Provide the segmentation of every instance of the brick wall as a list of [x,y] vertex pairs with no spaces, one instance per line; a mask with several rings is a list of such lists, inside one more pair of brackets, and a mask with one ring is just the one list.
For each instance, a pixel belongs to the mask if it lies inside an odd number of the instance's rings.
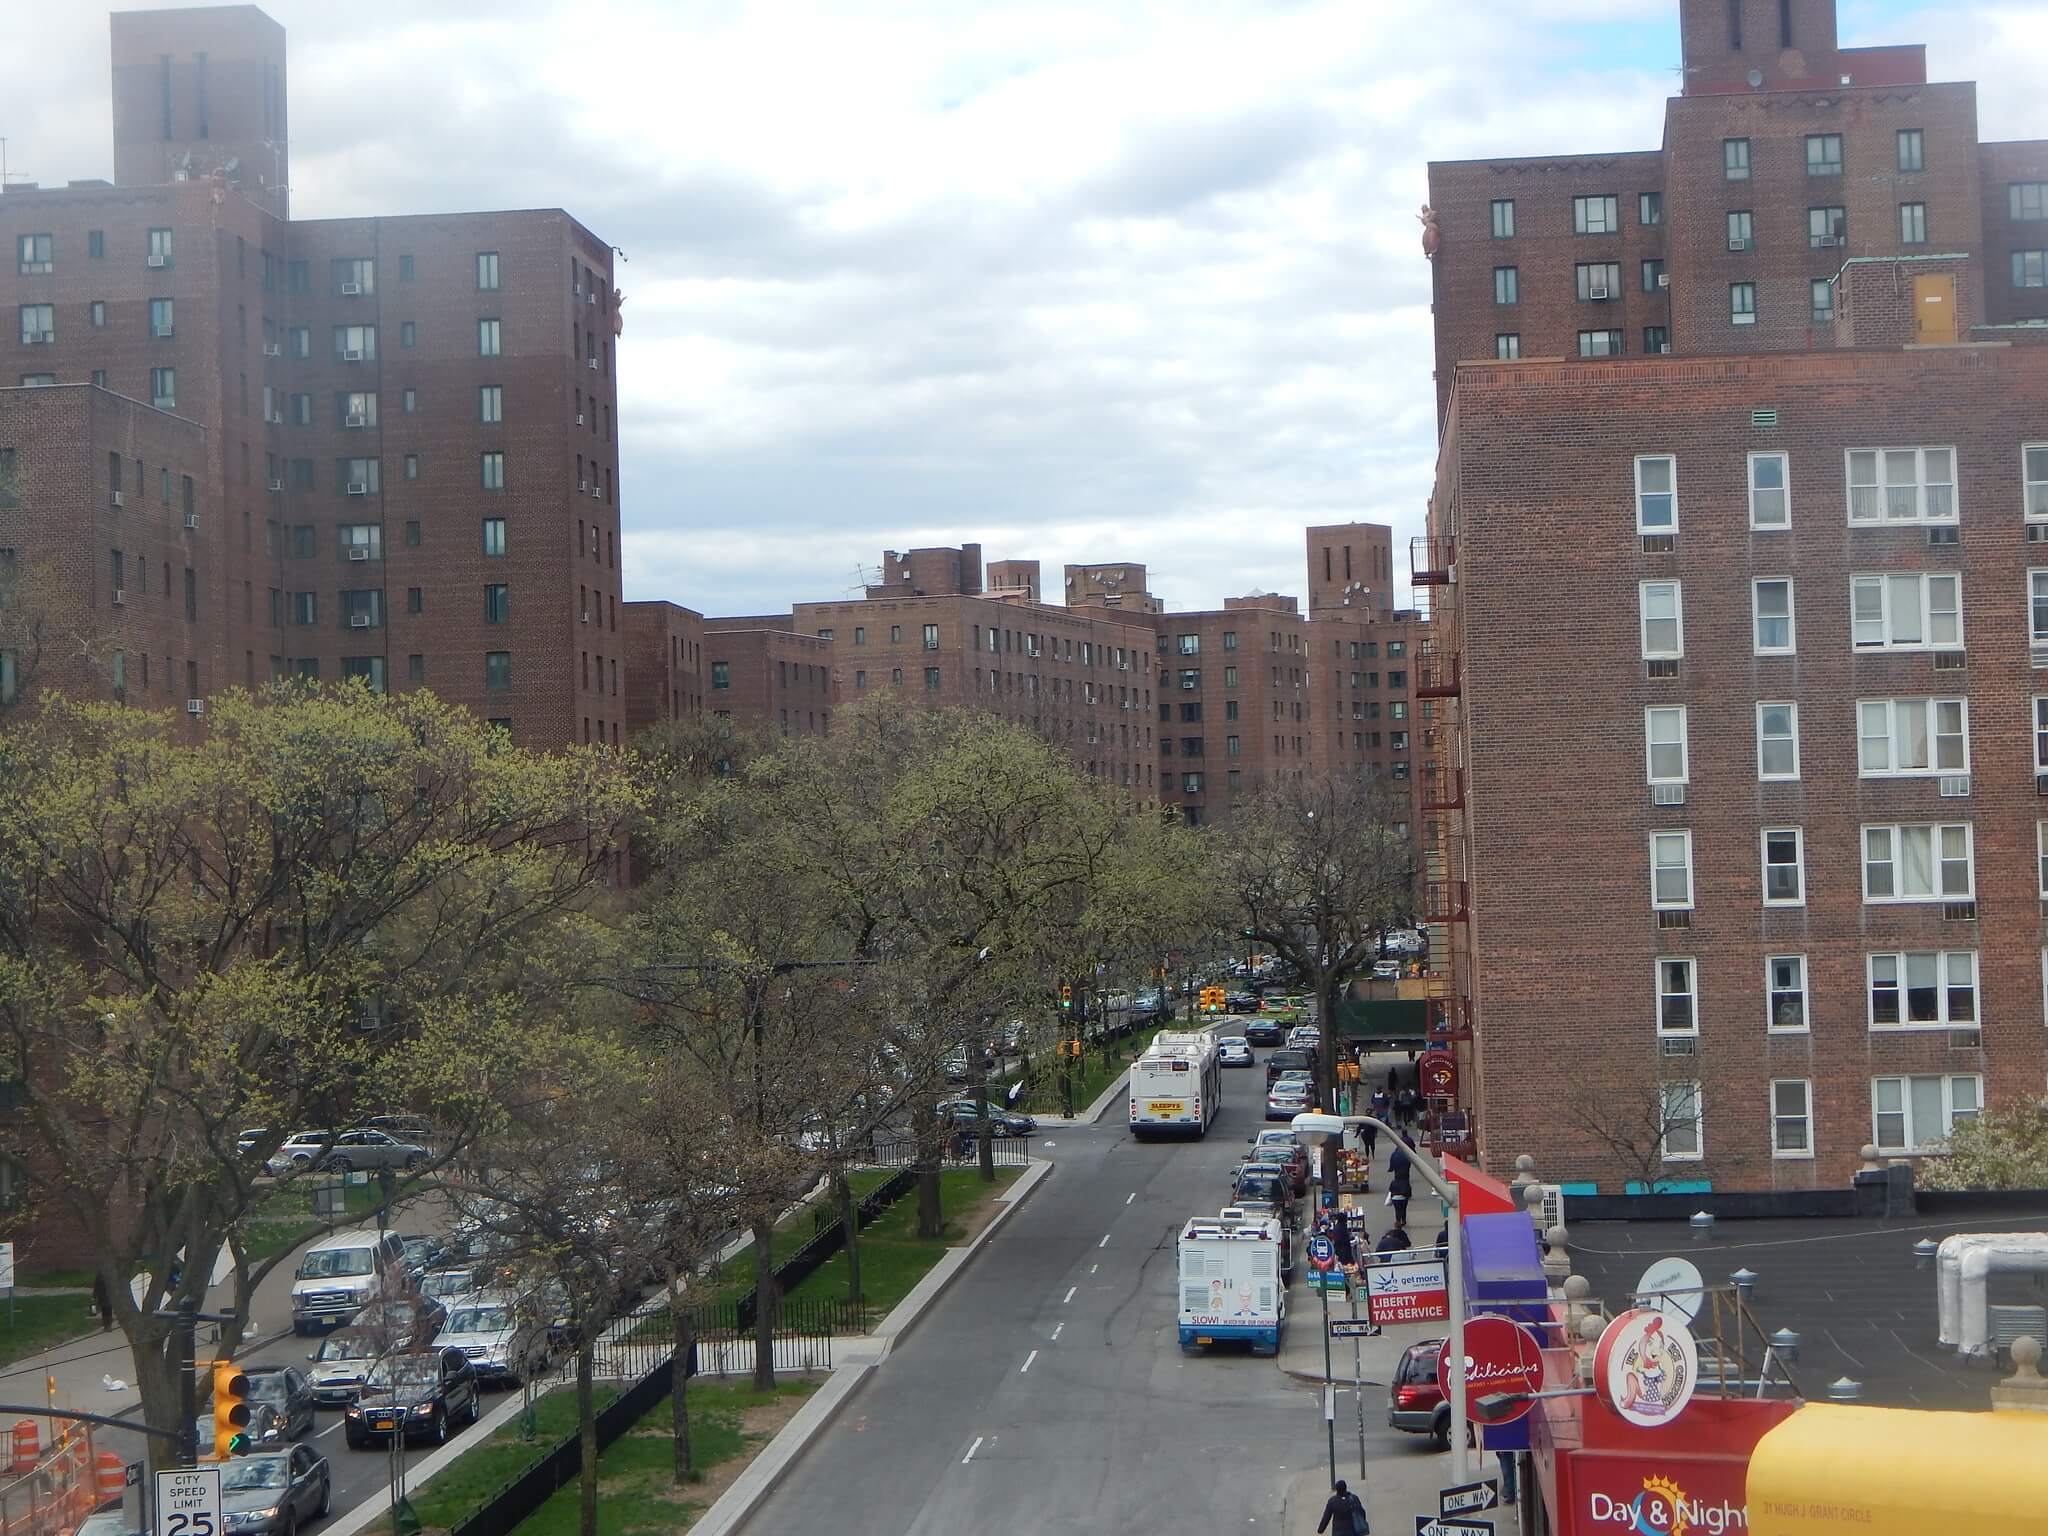
[[694,611],[667,601],[646,601],[620,604],[626,682],[625,709],[628,736],[634,735],[663,720],[696,718],[705,712],[703,658],[704,618]]
[[1986,143],[1978,146],[1980,201],[1984,219],[1983,262],[1986,319],[1995,324],[2048,320],[2048,287],[2015,286],[2011,261],[2015,251],[2048,251],[2048,218],[2016,218],[2012,190],[2014,184],[2048,184],[2048,141]]

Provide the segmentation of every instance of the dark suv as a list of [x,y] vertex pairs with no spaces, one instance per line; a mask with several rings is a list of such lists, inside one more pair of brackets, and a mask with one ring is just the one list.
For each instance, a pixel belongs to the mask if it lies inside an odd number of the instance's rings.
[[467,1356],[461,1349],[426,1349],[381,1358],[366,1376],[360,1395],[346,1409],[345,1436],[351,1448],[364,1448],[377,1439],[397,1437],[445,1443],[455,1426],[475,1424],[481,1415],[478,1386]]
[[1314,1052],[1304,1048],[1294,1047],[1285,1047],[1269,1053],[1264,1066],[1268,1087],[1285,1071],[1305,1071],[1313,1076],[1316,1069],[1316,1058]]

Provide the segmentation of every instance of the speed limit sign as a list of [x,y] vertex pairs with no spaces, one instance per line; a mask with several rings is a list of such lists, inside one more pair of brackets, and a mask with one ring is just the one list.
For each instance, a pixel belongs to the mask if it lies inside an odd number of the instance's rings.
[[222,1536],[221,1493],[221,1474],[218,1465],[157,1472],[156,1477],[155,1536]]

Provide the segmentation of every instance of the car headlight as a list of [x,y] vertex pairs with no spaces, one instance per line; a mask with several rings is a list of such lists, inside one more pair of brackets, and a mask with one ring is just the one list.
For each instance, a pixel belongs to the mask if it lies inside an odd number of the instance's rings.
[[352,1400],[346,1407],[346,1417],[351,1418],[359,1417],[364,1410],[359,1400]]

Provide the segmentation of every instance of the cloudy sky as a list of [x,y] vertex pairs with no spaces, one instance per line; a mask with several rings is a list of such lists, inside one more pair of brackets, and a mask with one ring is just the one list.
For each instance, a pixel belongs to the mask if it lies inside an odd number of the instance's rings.
[[[307,217],[562,205],[624,251],[623,488],[629,597],[668,597],[713,613],[764,611],[853,589],[884,548],[981,540],[991,558],[1142,559],[1173,607],[1208,607],[1249,589],[1300,591],[1304,525],[1363,517],[1417,530],[1434,458],[1427,277],[1415,220],[1429,159],[1655,147],[1679,57],[1674,0],[397,0],[266,0],[292,38],[293,211]],[[36,5],[36,47],[0,54],[0,125],[13,167],[47,182],[110,173],[105,14],[91,0]],[[1936,78],[1978,78],[1985,138],[2048,137],[2048,2],[1841,0],[1844,43],[1930,40]]]

